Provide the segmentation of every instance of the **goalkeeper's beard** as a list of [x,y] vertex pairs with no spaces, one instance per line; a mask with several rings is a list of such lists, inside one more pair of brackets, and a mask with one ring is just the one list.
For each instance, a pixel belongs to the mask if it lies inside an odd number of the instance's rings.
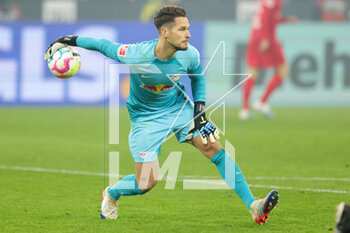
[[180,47],[168,42],[170,46],[174,49],[175,49],[175,51],[183,50],[187,50],[188,48],[187,44],[185,48]]

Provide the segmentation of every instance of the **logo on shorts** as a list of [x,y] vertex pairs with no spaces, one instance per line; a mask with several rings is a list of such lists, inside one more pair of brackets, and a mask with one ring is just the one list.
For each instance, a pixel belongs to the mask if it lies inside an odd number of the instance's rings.
[[126,54],[127,48],[128,50],[128,45],[122,45],[124,46],[120,46],[118,50],[118,55],[121,56],[125,56]]
[[143,160],[148,154],[147,152],[140,152],[139,155]]

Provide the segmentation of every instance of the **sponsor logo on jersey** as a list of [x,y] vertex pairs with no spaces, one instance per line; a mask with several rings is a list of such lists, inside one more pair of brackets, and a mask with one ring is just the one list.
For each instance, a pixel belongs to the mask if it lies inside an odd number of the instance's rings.
[[122,45],[124,46],[120,46],[118,50],[118,55],[121,56],[125,56],[126,54],[127,48],[128,50],[128,45]]
[[149,90],[155,93],[160,93],[168,90],[174,87],[174,86],[162,84],[152,85],[147,85],[143,84],[139,86],[142,88],[144,88]]

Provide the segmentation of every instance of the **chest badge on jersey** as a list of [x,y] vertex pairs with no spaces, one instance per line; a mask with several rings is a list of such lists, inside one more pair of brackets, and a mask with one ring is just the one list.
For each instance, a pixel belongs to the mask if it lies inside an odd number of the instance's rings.
[[175,75],[174,75],[171,77],[173,81],[177,81],[181,78],[182,74],[177,74]]
[[118,55],[121,56],[125,56],[126,54],[127,48],[128,50],[128,45],[122,45],[124,46],[120,46],[118,50]]

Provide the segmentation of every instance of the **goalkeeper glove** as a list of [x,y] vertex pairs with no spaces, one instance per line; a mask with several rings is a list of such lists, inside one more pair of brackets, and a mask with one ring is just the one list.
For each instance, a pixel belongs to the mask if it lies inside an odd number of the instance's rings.
[[74,36],[68,35],[70,36],[64,36],[60,37],[53,42],[52,42],[48,48],[45,53],[44,59],[47,60],[49,60],[56,51],[61,48],[68,46],[68,45],[73,46],[77,46],[76,41],[78,37],[79,36]]
[[199,133],[203,144],[207,146],[207,138],[208,136],[212,144],[213,143],[218,139],[219,139],[219,132],[214,125],[207,120],[205,114],[205,103],[201,101],[197,101],[199,102],[195,102],[194,111],[194,126],[195,127],[190,130],[189,135],[193,135],[193,133],[197,130]]

